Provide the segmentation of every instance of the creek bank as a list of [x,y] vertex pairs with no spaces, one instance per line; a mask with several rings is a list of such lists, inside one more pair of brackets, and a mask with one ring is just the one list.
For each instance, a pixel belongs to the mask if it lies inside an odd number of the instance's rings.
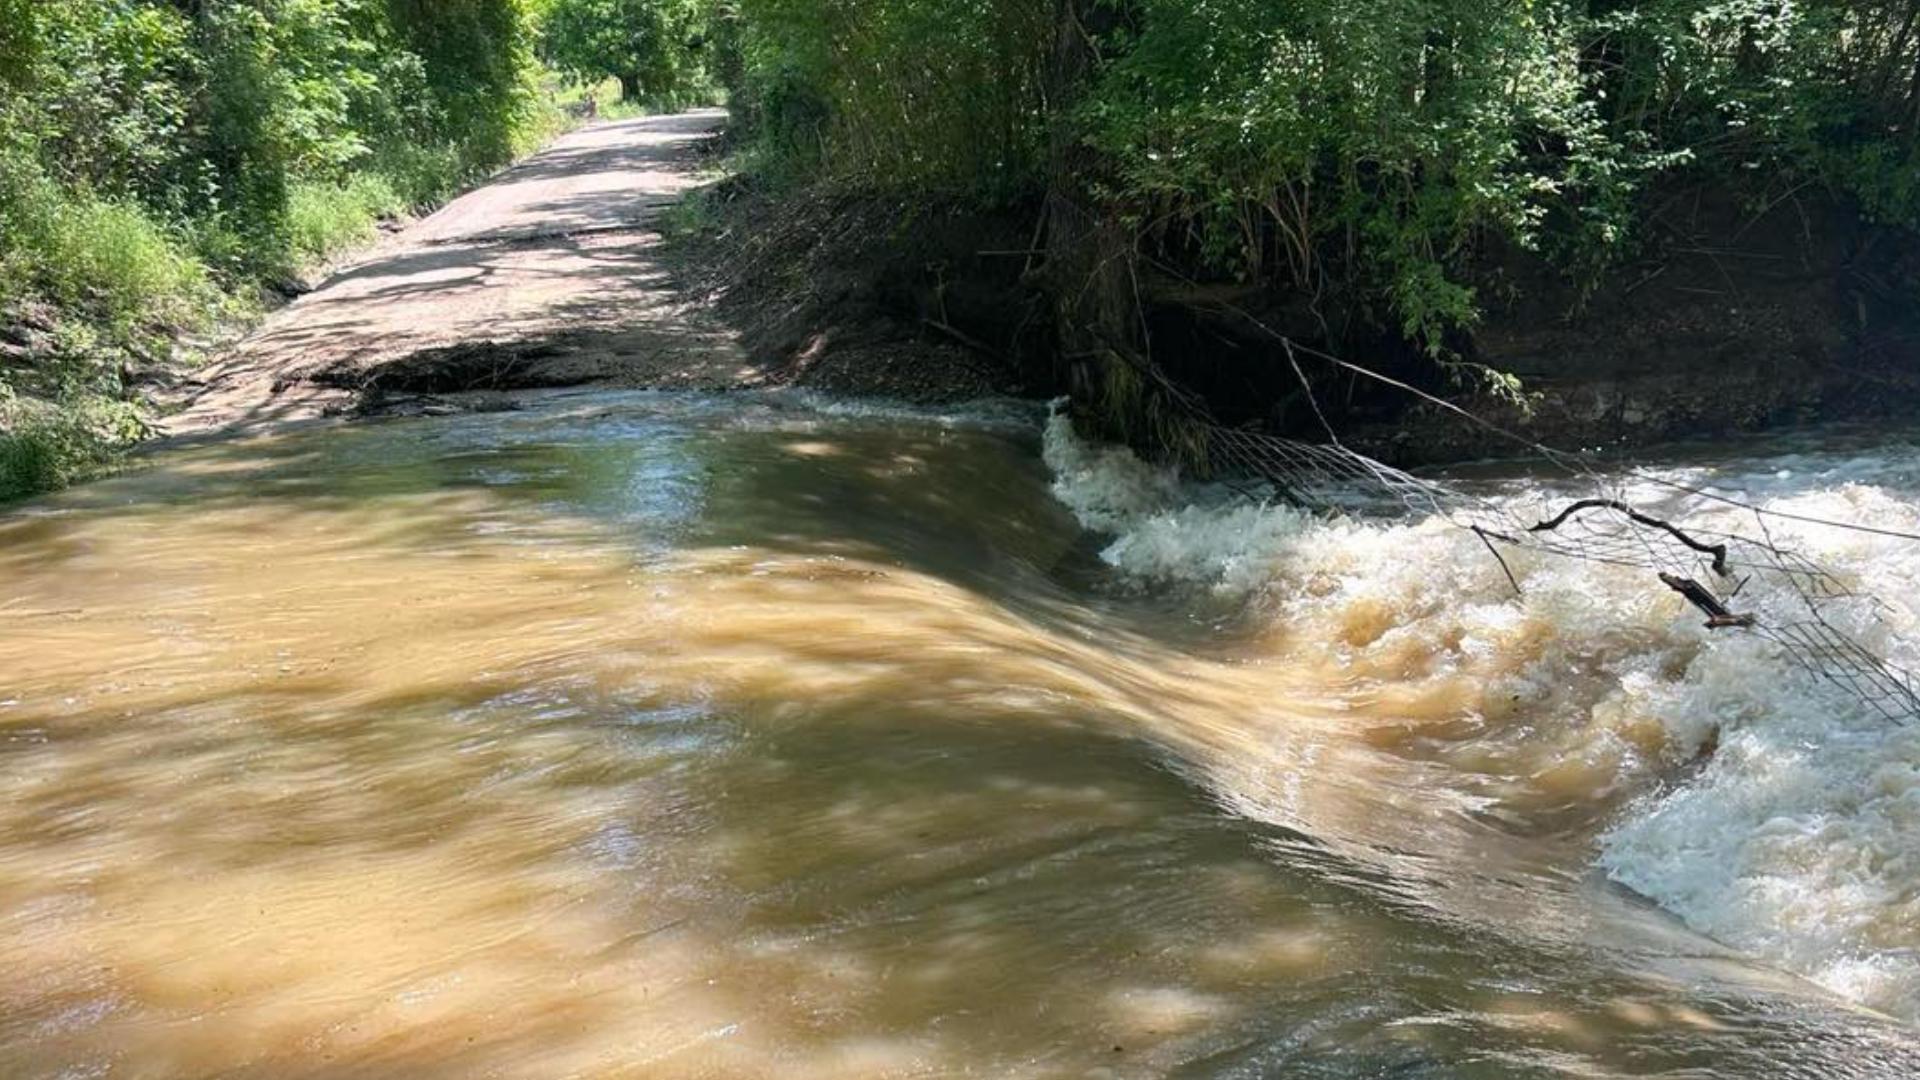
[[[1667,191],[1650,209],[1642,255],[1610,272],[1588,296],[1527,252],[1490,252],[1479,269],[1480,294],[1489,299],[1486,316],[1471,337],[1471,359],[1519,379],[1520,401],[1483,398],[1466,402],[1477,415],[1557,446],[1627,449],[1653,443],[1755,433],[1823,422],[1908,420],[1920,404],[1920,239],[1907,230],[1872,223],[1847,199],[1806,192],[1755,212],[1727,190],[1696,186]],[[1488,452],[1490,442],[1430,407],[1420,407],[1391,435],[1402,456],[1454,459]]]
[[[1142,262],[1138,302],[1154,362],[1178,383],[1194,390],[1220,420],[1309,439],[1325,438],[1320,412],[1348,443],[1396,465],[1415,466],[1511,455],[1524,448],[1431,402],[1300,354],[1314,400],[1302,392],[1280,336],[1401,380],[1531,440],[1565,448],[1617,450],[1829,421],[1903,418],[1920,402],[1920,316],[1908,301],[1920,279],[1920,247],[1902,230],[1873,225],[1843,199],[1805,195],[1753,213],[1731,195],[1690,188],[1666,193],[1638,256],[1584,288],[1531,252],[1493,248],[1479,253],[1471,275],[1485,315],[1448,343],[1458,360],[1442,365],[1374,323],[1362,302],[1304,295],[1260,283],[1189,278],[1177,269]],[[997,208],[807,190],[774,193],[736,176],[699,193],[667,232],[677,272],[735,332],[755,368],[831,392],[942,401],[987,393],[1053,395],[1068,387],[1035,233],[1039,200],[1016,201]]]
[[1019,204],[983,210],[967,202],[874,197],[816,189],[772,192],[737,174],[690,196],[687,204],[667,221],[667,254],[684,286],[737,334],[741,348],[754,367],[780,383],[842,395],[888,398],[923,404],[951,403],[988,397],[1046,397],[1057,391],[1047,300],[1028,278],[1034,206]]

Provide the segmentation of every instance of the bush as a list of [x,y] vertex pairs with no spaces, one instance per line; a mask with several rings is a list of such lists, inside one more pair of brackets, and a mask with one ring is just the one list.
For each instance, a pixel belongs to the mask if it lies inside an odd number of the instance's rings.
[[[899,192],[958,193],[989,201],[1036,185],[1050,136],[1088,151],[1072,197],[1129,226],[1145,249],[1199,273],[1323,295],[1330,289],[1431,350],[1478,314],[1468,268],[1489,238],[1540,252],[1589,285],[1635,247],[1644,220],[1643,197],[1659,177],[1678,175],[1735,189],[1760,206],[1810,184],[1850,194],[1878,219],[1920,227],[1920,37],[1910,1],[1640,0],[1601,4],[1483,0],[1085,0],[1065,5],[1013,0],[737,0],[713,26],[748,161],[774,173]],[[1077,12],[1071,33],[1087,46],[1092,66],[1069,109],[1044,91],[1060,11]]]
[[288,230],[293,251],[306,259],[321,259],[374,237],[378,220],[397,216],[409,210],[408,202],[384,175],[361,173],[340,184],[304,182],[294,185],[289,197]]
[[712,84],[705,60],[711,4],[706,0],[553,0],[545,13],[540,49],[552,65],[582,82],[594,83],[611,78],[618,82],[621,101],[631,106],[670,108],[711,98]]
[[59,489],[69,483],[73,475],[63,447],[64,441],[55,433],[37,426],[11,432],[0,431],[0,504]]
[[110,468],[145,431],[131,404],[94,397],[47,406],[28,403],[0,393],[0,503],[39,495],[97,475]]
[[438,201],[554,132],[558,114],[541,106],[528,0],[0,0],[0,301],[0,322],[27,308],[50,307],[61,330],[53,347],[37,342],[26,364],[0,369],[0,499],[65,483],[107,460],[139,427],[118,372],[168,350],[164,331],[203,325],[263,280],[367,238],[377,218]]
[[42,260],[43,276],[54,296],[81,307],[95,306],[117,325],[137,321],[186,326],[199,321],[212,295],[204,267],[180,249],[178,242],[136,205],[87,198],[82,196],[57,209]]
[[737,23],[728,24],[726,46],[740,57],[729,96],[736,115],[777,169],[788,156],[834,182],[941,193],[973,193],[992,201],[1028,191],[1038,183],[1048,121],[1042,84],[1051,37],[1051,5],[1021,0],[894,0],[875,4],[843,0],[739,0]]
[[139,321],[184,325],[195,321],[213,293],[204,269],[150,213],[131,203],[101,199],[81,191],[64,190],[40,172],[36,164],[16,159],[0,166],[0,247],[0,263],[6,266],[5,276],[66,306],[91,312],[112,325],[125,327]]

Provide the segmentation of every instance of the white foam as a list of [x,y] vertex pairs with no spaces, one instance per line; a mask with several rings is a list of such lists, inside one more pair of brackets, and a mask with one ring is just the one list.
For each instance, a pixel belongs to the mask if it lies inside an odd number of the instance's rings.
[[1176,505],[1182,493],[1178,477],[1172,470],[1152,467],[1124,448],[1093,446],[1074,436],[1070,419],[1056,408],[1046,422],[1043,447],[1044,460],[1056,477],[1051,490],[1087,528],[1120,533],[1145,516]]
[[[1643,893],[1718,939],[1779,961],[1846,996],[1912,1017],[1920,1010],[1920,820],[1920,730],[1896,726],[1801,672],[1714,654],[1706,678],[1746,685],[1757,702],[1745,722],[1729,728],[1717,753],[1697,778],[1625,816],[1603,837],[1600,862],[1615,879]],[[1913,606],[1920,580],[1920,544],[1809,525],[1775,525],[1776,536],[1837,571],[1850,574],[1885,604],[1878,616],[1863,602],[1840,609],[1839,626],[1904,668],[1915,667]],[[1882,459],[1800,474],[1831,487],[1775,496],[1766,505],[1793,513],[1913,531],[1920,519],[1910,495],[1850,481],[1856,471],[1887,478],[1895,469]]]
[[[1253,597],[1293,640],[1317,643],[1354,674],[1411,700],[1428,688],[1450,687],[1482,732],[1461,759],[1543,772],[1570,762],[1592,770],[1594,798],[1612,791],[1655,790],[1718,735],[1718,750],[1683,783],[1627,803],[1597,839],[1597,860],[1610,876],[1723,942],[1807,975],[1840,994],[1897,1013],[1920,1016],[1920,730],[1898,727],[1796,666],[1758,635],[1703,630],[1698,613],[1640,569],[1597,565],[1523,551],[1506,556],[1522,588],[1519,597],[1476,537],[1440,521],[1388,524],[1317,518],[1294,509],[1219,502],[1121,450],[1087,447],[1057,415],[1046,429],[1046,451],[1058,496],[1087,526],[1113,535],[1104,558],[1130,581],[1200,587]],[[1718,489],[1790,513],[1920,532],[1920,451],[1896,449],[1750,458],[1731,467],[1673,469],[1657,476]],[[1886,605],[1850,601],[1828,611],[1838,626],[1902,667],[1919,668],[1920,543],[1775,519],[1774,539],[1853,579]],[[1740,601],[1774,624],[1804,615],[1791,591],[1753,587]],[[1752,514],[1721,506],[1689,520],[1751,532]],[[1677,493],[1656,482],[1638,482],[1630,497],[1673,504]]]

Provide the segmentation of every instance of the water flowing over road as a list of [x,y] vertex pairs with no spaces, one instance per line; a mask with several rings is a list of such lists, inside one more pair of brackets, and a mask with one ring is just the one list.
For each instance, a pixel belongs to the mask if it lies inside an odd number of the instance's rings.
[[[1025,402],[925,412],[779,392],[598,391],[531,394],[513,411],[303,428],[173,449],[131,473],[0,514],[0,1077],[192,1078],[1009,1077],[1891,1077],[1920,1075],[1920,736],[1861,715],[1749,639],[1710,637],[1684,602],[1617,568],[1515,556],[1505,570],[1444,521],[1335,519],[1235,500],[1076,437],[1063,419]],[[1920,526],[1920,447],[1881,434],[1675,453],[1656,467],[1809,516]],[[1809,530],[1793,540],[1844,572],[1877,574],[1896,636],[1876,643],[1909,667],[1920,560],[1898,540]],[[1459,480],[1496,499],[1538,485],[1521,470],[1489,469]],[[429,227],[485,234],[456,215]],[[451,295],[489,295],[455,274]]]
[[[1368,526],[1238,521],[1231,542],[1197,518],[1150,517],[1105,551],[1066,507],[1134,491],[1139,474],[1054,430],[1045,449],[1033,409],[922,416],[785,397],[576,394],[513,413],[395,422],[200,447],[1,521],[0,705],[0,1073],[11,1076],[1116,1076],[1903,1075],[1920,1066],[1920,1042],[1903,1024],[1854,1011],[1764,952],[1721,946],[1605,881],[1594,860],[1609,831],[1655,820],[1681,733],[1671,701],[1718,685],[1690,667],[1684,612],[1615,610],[1574,582],[1525,611],[1489,599],[1495,568],[1382,565]],[[1180,566],[1207,587],[1141,587],[1136,570]],[[1688,835],[1699,873],[1718,872],[1713,834]]]

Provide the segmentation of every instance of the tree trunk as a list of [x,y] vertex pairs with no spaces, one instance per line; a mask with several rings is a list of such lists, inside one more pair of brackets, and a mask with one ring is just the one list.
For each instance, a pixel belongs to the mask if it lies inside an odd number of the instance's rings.
[[[1071,122],[1070,113],[1084,95],[1098,59],[1098,36],[1119,20],[1114,7],[1099,0],[1056,0],[1056,35],[1047,78],[1047,99],[1051,125],[1047,203],[1046,286],[1052,295],[1057,345],[1067,368],[1069,391],[1075,403],[1099,408],[1106,396],[1109,368],[1127,354],[1144,355],[1145,338],[1136,286],[1134,241],[1124,224],[1092,194],[1091,180],[1100,164]],[[1104,420],[1125,428],[1128,417],[1110,416]]]

